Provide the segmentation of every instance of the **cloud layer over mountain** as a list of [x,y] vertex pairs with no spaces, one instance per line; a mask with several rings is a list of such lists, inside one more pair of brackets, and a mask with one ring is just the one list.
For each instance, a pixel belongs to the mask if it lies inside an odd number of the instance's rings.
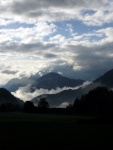
[[86,81],[88,82],[84,82],[82,85],[74,87],[67,87],[59,88],[59,87],[55,89],[47,90],[49,89],[41,89],[43,88],[39,89],[35,89],[34,92],[31,92],[31,89],[32,85],[28,84],[27,86],[21,87],[15,92],[12,92],[13,95],[25,101],[27,101],[33,99],[33,98],[41,95],[50,94],[56,94],[62,92],[62,91],[71,89],[72,90],[76,90],[80,88],[83,88],[88,85],[92,83],[90,82]]
[[30,76],[31,74],[35,74],[40,71],[44,71],[48,72],[55,71],[65,75],[65,76],[73,78],[80,78],[86,80],[91,80],[96,78],[101,75],[105,72],[113,67],[113,26],[113,0],[92,0],[94,1],[86,0],[45,0],[0,0],[0,60],[0,70],[1,84],[6,83],[10,79],[15,77],[20,78],[26,76]]

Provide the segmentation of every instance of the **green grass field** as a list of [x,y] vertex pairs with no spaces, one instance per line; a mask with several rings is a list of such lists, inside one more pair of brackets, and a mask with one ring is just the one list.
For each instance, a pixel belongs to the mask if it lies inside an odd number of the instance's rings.
[[21,149],[28,150],[81,150],[112,150],[113,148],[113,124],[111,123],[93,123],[89,121],[93,119],[92,117],[78,117],[74,116],[52,115],[44,115],[17,113],[0,113],[0,150],[23,150]]

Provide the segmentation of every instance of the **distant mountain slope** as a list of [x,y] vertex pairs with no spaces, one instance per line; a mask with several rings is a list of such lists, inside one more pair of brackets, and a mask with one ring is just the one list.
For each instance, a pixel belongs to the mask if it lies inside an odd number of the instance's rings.
[[41,88],[50,90],[51,89],[56,89],[57,87],[61,88],[66,87],[75,87],[80,85],[85,81],[78,79],[79,80],[71,79],[64,77],[57,73],[51,72],[53,73],[49,73],[41,77],[40,78],[37,74],[37,78],[35,77],[34,79],[33,76],[29,77],[30,78],[25,77],[21,79],[19,79],[15,78],[11,80],[5,85],[4,84],[4,88],[5,88],[11,92],[14,92],[19,89],[19,87],[27,86],[29,83],[31,86],[31,93],[34,89],[34,87],[36,87],[35,89],[39,89]]
[[75,80],[77,79],[70,79],[66,77],[62,76],[61,75],[57,73],[52,72],[50,73],[49,73],[43,76],[38,79],[36,85],[37,89],[41,88],[50,90],[51,89],[56,89],[57,87],[61,88],[66,87],[75,87],[80,85],[83,84],[84,81],[79,79]]
[[5,88],[11,92],[16,92],[14,91],[18,90],[19,87],[21,87],[25,86],[29,84],[33,84],[35,82],[29,78],[25,77],[20,79],[16,78],[9,80],[7,84],[2,87]]
[[113,69],[107,72],[102,76],[98,78],[93,82],[95,83],[100,83],[109,88],[113,88]]
[[77,97],[79,98],[83,95],[88,93],[89,91],[94,89],[98,87],[102,87],[103,85],[99,83],[89,83],[89,85],[82,87],[79,88],[74,90],[71,89],[62,91],[62,92],[55,94],[49,94],[41,95],[36,97],[31,100],[35,105],[37,105],[39,100],[41,99],[39,98],[45,97],[46,97],[46,98],[50,105],[50,106],[54,107],[53,106],[57,107],[61,105],[62,103],[66,102],[70,104],[70,103],[72,104]]
[[21,100],[12,95],[9,91],[3,88],[0,88],[0,106],[3,105],[5,105],[12,108],[13,106],[13,108],[16,107],[21,108],[23,105],[25,103]]
[[[89,91],[101,86],[105,86],[109,88],[113,88],[113,70],[111,70],[107,72],[102,76],[95,80],[90,84],[83,88],[80,88],[76,90],[66,90],[61,92],[57,94],[50,94],[52,95],[48,94],[46,95],[45,96],[48,101],[50,104],[50,106],[58,106],[62,104],[64,102],[72,103],[76,98],[76,97],[80,97],[84,94],[87,94]],[[45,95],[43,95],[37,97],[33,99],[32,98],[32,102],[34,102],[34,104],[38,104],[39,99]],[[62,78],[63,77],[58,77],[61,75],[54,74],[54,76],[52,75],[54,77],[53,79],[53,83],[58,79]],[[44,80],[47,81],[45,80],[50,81],[48,80],[51,76],[51,74],[48,74],[48,75],[41,79],[43,82],[44,83]],[[50,83],[50,86],[49,89],[52,85],[52,83]],[[58,83],[62,84],[63,83],[59,82]],[[57,83],[56,81],[56,84],[53,85],[57,85]],[[61,85],[58,86],[62,87]],[[69,84],[71,83],[70,81]],[[71,86],[73,86],[72,84]],[[56,80],[55,79],[56,77]],[[74,82],[73,83],[74,85]]]
[[81,96],[82,89],[79,89],[75,90],[65,90],[59,93],[55,94],[49,94],[41,95],[32,99],[31,101],[36,105],[37,105],[40,99],[40,98],[45,97],[46,97],[46,98],[49,103],[50,107],[57,107],[61,105],[61,104],[65,102],[72,103],[73,103],[73,102],[76,98],[77,97]]

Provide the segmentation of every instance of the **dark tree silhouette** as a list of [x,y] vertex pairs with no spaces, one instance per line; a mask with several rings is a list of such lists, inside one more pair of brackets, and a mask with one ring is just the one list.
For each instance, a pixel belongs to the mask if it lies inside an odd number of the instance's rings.
[[45,109],[49,108],[49,104],[47,100],[45,99],[47,98],[41,98],[38,104],[38,108],[41,109]]
[[23,112],[31,112],[29,113],[35,112],[35,107],[31,101],[26,101],[24,104],[23,110],[25,111]]
[[0,111],[3,112],[7,111],[6,110],[6,105],[3,103],[0,107]]
[[41,98],[38,104],[38,108],[37,112],[40,113],[48,113],[49,104],[47,100],[45,99],[47,98]]
[[76,99],[73,105],[73,109],[75,113],[84,114],[106,114],[113,113],[113,91],[108,90],[106,87],[99,87],[95,89],[90,91],[88,94],[84,95],[79,99],[81,100],[77,99]]

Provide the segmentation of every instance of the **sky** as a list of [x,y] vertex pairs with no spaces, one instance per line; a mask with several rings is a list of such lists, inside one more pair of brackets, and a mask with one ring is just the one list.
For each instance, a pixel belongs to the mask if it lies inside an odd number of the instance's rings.
[[27,76],[34,75],[38,72],[57,72],[65,76],[72,78],[79,78],[87,81],[93,80],[102,75],[107,71],[113,68],[113,0],[0,0],[0,74],[1,84],[7,83],[10,79],[17,78],[21,78]]

